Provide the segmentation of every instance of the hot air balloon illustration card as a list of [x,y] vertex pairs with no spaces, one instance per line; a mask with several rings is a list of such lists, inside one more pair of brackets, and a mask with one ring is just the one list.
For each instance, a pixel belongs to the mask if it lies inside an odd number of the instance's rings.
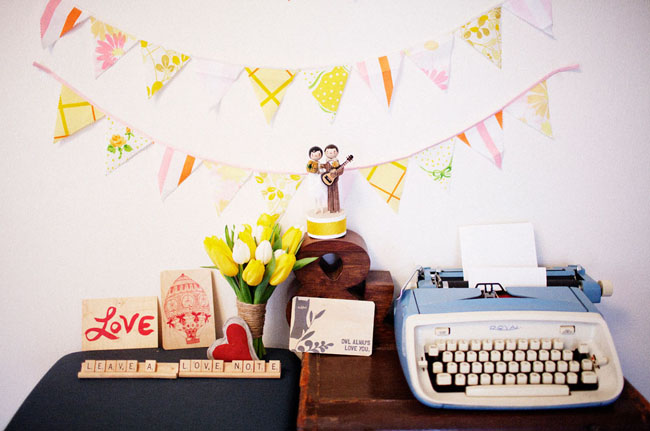
[[206,269],[193,269],[191,270],[170,270],[161,272],[161,328],[163,348],[167,350],[210,346],[216,339],[211,271]]

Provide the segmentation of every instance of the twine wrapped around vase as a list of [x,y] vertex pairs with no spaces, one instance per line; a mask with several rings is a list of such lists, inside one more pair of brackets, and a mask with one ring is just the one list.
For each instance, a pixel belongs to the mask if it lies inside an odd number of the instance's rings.
[[253,338],[258,338],[262,337],[265,320],[266,303],[260,304],[250,304],[241,302],[237,300],[238,315],[248,324]]

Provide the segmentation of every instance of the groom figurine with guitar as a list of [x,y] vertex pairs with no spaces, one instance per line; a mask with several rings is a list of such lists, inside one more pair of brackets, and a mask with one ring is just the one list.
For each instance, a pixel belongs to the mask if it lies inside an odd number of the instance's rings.
[[340,210],[340,206],[338,184],[339,176],[343,174],[345,165],[349,163],[353,158],[353,155],[348,156],[346,160],[343,164],[339,164],[337,158],[339,153],[338,146],[331,144],[325,147],[324,151],[327,161],[321,166],[326,170],[321,176],[322,181],[327,187],[328,213],[338,213]]

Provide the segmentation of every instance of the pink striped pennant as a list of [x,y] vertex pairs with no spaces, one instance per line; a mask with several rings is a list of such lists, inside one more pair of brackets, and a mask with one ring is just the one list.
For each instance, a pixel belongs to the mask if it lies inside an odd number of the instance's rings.
[[551,0],[509,0],[504,3],[504,8],[510,12],[551,36],[553,35],[552,28],[553,23],[552,12],[552,5]]
[[387,102],[387,106],[390,107],[395,87],[398,81],[403,57],[403,53],[400,52],[389,55],[371,59],[357,63],[356,68],[362,78],[376,96]]
[[482,155],[490,160],[501,170],[504,147],[503,142],[503,120],[502,111],[499,112],[462,133],[458,135],[459,139]]
[[158,184],[162,199],[165,199],[174,191],[200,166],[202,162],[197,160],[192,156],[175,150],[166,146],[162,160],[158,175]]
[[77,25],[91,16],[88,13],[73,6],[70,1],[64,0],[49,0],[40,19],[41,39],[43,48],[49,47],[65,34]]

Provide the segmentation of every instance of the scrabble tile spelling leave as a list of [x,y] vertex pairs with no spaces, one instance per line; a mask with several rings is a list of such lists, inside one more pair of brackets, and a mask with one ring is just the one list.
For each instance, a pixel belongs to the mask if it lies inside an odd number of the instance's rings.
[[289,348],[293,351],[304,352],[348,355],[371,356],[372,350],[375,304],[371,301],[345,300],[297,296],[293,298]]

